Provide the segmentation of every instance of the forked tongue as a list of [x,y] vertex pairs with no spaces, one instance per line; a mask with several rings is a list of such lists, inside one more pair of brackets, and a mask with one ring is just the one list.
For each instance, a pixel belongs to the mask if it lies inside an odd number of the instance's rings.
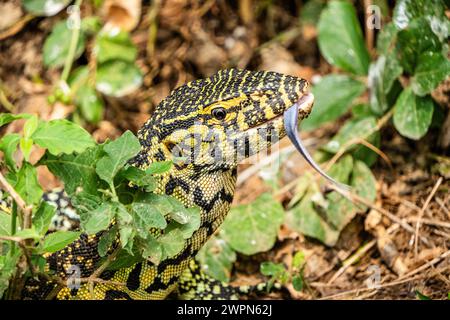
[[341,183],[337,181],[325,173],[313,159],[303,144],[301,140],[297,130],[298,124],[298,116],[299,110],[303,104],[311,104],[311,102],[307,99],[301,99],[290,108],[284,112],[284,124],[285,130],[289,138],[295,147],[309,164],[322,176],[334,185],[339,188],[345,190],[350,190],[350,186]]

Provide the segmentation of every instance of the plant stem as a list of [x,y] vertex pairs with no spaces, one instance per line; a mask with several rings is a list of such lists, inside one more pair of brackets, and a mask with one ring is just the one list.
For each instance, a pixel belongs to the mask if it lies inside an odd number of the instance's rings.
[[4,106],[4,108],[8,110],[9,112],[13,112],[15,109],[14,105],[8,100],[7,95],[1,81],[0,82],[0,104]]
[[[69,51],[65,61],[64,66],[61,77],[62,82],[66,82],[68,78],[69,73],[72,67],[73,62],[79,38],[81,26],[75,26],[72,30],[72,34],[70,42]],[[74,5],[79,8],[81,6],[82,0],[77,0]],[[81,17],[76,17],[79,18]]]
[[[11,236],[14,236],[16,232],[17,222],[17,205],[14,201],[12,205],[11,224]],[[10,249],[10,256],[12,256],[15,254],[15,250],[16,246],[15,242],[11,240],[10,243],[11,248]]]

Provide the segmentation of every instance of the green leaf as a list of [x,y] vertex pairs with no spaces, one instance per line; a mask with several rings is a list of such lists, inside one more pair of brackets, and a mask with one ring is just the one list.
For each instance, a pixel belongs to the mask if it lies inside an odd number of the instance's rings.
[[320,202],[325,202],[323,197],[316,182],[311,178],[310,183],[310,187],[297,205],[287,212],[286,219],[286,225],[293,230],[317,239],[330,246],[335,244],[339,235],[339,231],[334,228],[327,223],[316,210],[315,203]]
[[86,33],[89,34],[94,34],[100,31],[100,30],[102,26],[102,22],[99,16],[90,16],[83,18],[81,21],[81,30]]
[[99,65],[96,75],[96,86],[97,90],[109,96],[120,97],[128,94],[134,91],[142,85],[142,74],[138,67],[132,63],[120,60],[111,60]]
[[155,178],[150,174],[145,171],[133,166],[130,166],[125,169],[120,170],[118,174],[119,179],[124,178],[133,183],[139,187],[145,187],[147,192],[153,191],[156,187],[157,184]]
[[[366,117],[347,121],[335,136],[326,144],[321,148],[324,150],[331,153],[336,153],[348,142],[354,139],[361,138],[376,146],[378,146],[380,142],[380,133],[376,130],[377,122],[374,117]],[[368,165],[372,165],[377,160],[377,154],[370,149],[360,144],[354,144],[345,149],[350,151],[351,150],[355,158],[364,160]],[[372,135],[368,133],[373,132]]]
[[27,11],[39,16],[54,16],[68,5],[72,0],[23,0],[22,3]]
[[197,255],[196,258],[201,264],[202,271],[213,278],[223,282],[227,282],[230,280],[231,272],[233,264],[236,260],[236,254],[234,250],[230,247],[228,243],[219,237],[212,237],[206,243],[200,250]]
[[130,267],[137,263],[142,261],[143,260],[140,254],[135,250],[134,255],[125,250],[120,250],[115,260],[111,262],[108,266],[107,270],[117,270]]
[[282,263],[264,262],[260,264],[260,271],[263,275],[268,276],[275,276],[275,277],[287,271],[286,270],[285,266]]
[[336,119],[345,113],[351,105],[352,101],[364,92],[365,88],[364,84],[345,75],[330,75],[322,78],[320,82],[313,87],[312,92],[315,97],[315,104],[311,114],[308,118],[302,121],[301,128],[304,130],[310,130],[316,128],[322,124]]
[[378,35],[377,40],[377,50],[380,54],[385,55],[391,52],[395,49],[395,44],[397,37],[398,30],[392,22],[387,24],[383,27]]
[[94,49],[95,50],[98,63],[102,63],[109,60],[121,60],[126,61],[132,63],[136,60],[137,54],[137,50],[135,46],[131,40],[129,33],[123,31],[117,32],[102,32],[96,37],[96,41]]
[[78,155],[64,155],[57,157],[48,154],[40,161],[47,166],[49,170],[64,182],[65,190],[70,196],[73,196],[78,187],[87,193],[95,195],[99,192],[96,191],[101,187],[101,184],[97,177],[95,169],[96,162],[99,160],[103,153],[102,149],[102,145],[87,149],[82,153]]
[[[162,229],[166,228],[167,224],[163,214],[159,211],[157,207],[151,204],[135,202],[131,204],[132,211],[134,215],[133,217],[138,229],[141,234],[147,234],[150,228],[155,228]],[[147,236],[143,236],[144,239]]]
[[38,126],[38,120],[37,116],[33,115],[25,122],[23,129],[23,134],[24,138],[31,138],[32,135],[36,130]]
[[321,0],[310,0],[310,1],[305,2],[301,9],[300,15],[300,19],[299,19],[302,24],[316,25],[318,22],[322,11],[325,6],[325,3]]
[[377,60],[370,65],[368,81],[368,85],[370,89],[370,101],[372,110],[378,114],[382,114],[391,107],[389,102],[388,95],[391,90],[395,80],[402,74],[403,70],[399,62],[394,54],[387,54],[387,56],[383,55],[380,55]]
[[[199,229],[201,221],[200,211],[199,208],[189,208],[185,209],[184,208],[183,217],[181,220],[176,221],[172,221],[166,229],[168,231],[173,230],[171,229],[177,228],[182,234],[184,239],[189,239],[195,231]],[[171,214],[171,218],[175,215]],[[178,214],[178,219],[180,216]]]
[[408,87],[402,92],[395,105],[393,117],[394,124],[396,128],[402,135],[411,139],[418,140],[426,134],[431,123],[434,107],[433,101],[429,96],[423,97],[415,96],[410,87]]
[[36,212],[35,212],[33,217],[32,220],[33,225],[36,229],[37,232],[41,235],[45,235],[50,225],[52,218],[54,215],[56,210],[55,206],[53,206],[44,201],[43,201]]
[[418,290],[415,290],[415,293],[418,299],[421,300],[431,300],[431,298],[430,297],[425,295]]
[[119,230],[120,240],[122,247],[128,251],[130,253],[132,252],[132,248],[133,246],[135,233],[132,227],[128,225],[124,225],[126,226],[122,226]]
[[91,194],[84,191],[80,191],[71,195],[71,203],[76,210],[77,213],[82,221],[89,219],[91,212],[96,210],[103,203],[103,199],[96,195]]
[[28,162],[24,162],[21,168],[16,174],[16,181],[12,184],[14,188],[17,192],[23,199],[26,203],[31,204],[36,204],[40,201],[43,194],[43,190],[38,181],[37,176],[36,168],[29,163]]
[[304,282],[303,277],[300,275],[298,275],[292,278],[292,284],[295,290],[297,291],[301,291],[303,290]]
[[133,220],[133,219],[132,215],[128,212],[127,207],[121,203],[117,203],[115,204],[117,207],[116,218],[117,218],[119,223],[123,225],[127,225],[131,223]]
[[185,241],[183,235],[181,231],[177,229],[174,229],[164,234],[158,238],[158,242],[161,244],[163,252],[162,259],[169,258],[176,256],[183,249],[185,245]]
[[152,162],[145,171],[149,174],[162,174],[167,172],[171,169],[173,162],[171,161],[160,161],[158,162]]
[[0,139],[0,149],[4,154],[4,158],[9,170],[14,172],[17,170],[17,166],[15,162],[14,155],[17,149],[20,139],[20,135],[15,133],[5,135],[3,138]]
[[23,119],[28,119],[33,116],[29,114],[18,114],[4,113],[0,113],[0,127],[1,127],[16,120]]
[[88,85],[84,85],[79,88],[75,97],[75,103],[79,109],[83,118],[92,123],[97,123],[101,120],[103,116],[104,106],[102,99],[98,95],[95,89]]
[[[369,202],[373,202],[376,198],[376,180],[372,173],[370,169],[364,162],[356,160],[354,163],[350,184],[353,188],[355,193]],[[360,210],[366,210],[366,206],[359,205]]]
[[117,224],[110,229],[105,232],[101,237],[98,244],[98,252],[100,256],[100,257],[104,257],[106,255],[116,239],[118,235],[118,231]]
[[114,215],[115,211],[112,205],[108,202],[100,205],[99,207],[92,211],[90,213],[87,217],[81,216],[81,224],[82,228],[86,233],[91,235],[103,230],[107,229]]
[[104,146],[104,150],[107,154],[97,162],[96,171],[100,178],[107,182],[111,186],[113,186],[113,179],[119,170],[125,165],[128,160],[134,156],[139,152],[141,147],[139,141],[130,131],[126,131],[123,135],[114,141],[109,143]]
[[363,103],[355,105],[354,105],[351,110],[352,114],[352,118],[356,120],[372,117],[376,116],[376,115],[371,109],[370,105],[367,103]]
[[4,212],[0,210],[0,235],[4,236],[8,236],[11,235],[11,215]]
[[272,248],[276,240],[278,229],[283,221],[284,211],[281,205],[269,194],[265,193],[258,198],[252,203],[248,205],[242,205],[232,208],[223,224],[221,234],[234,250],[247,255],[253,254],[266,251]]
[[439,38],[433,31],[425,18],[420,18],[411,22],[406,29],[402,30],[398,33],[397,50],[399,56],[399,60],[404,69],[410,74],[414,74],[415,69],[418,64],[421,55],[426,52],[433,52],[438,53],[442,52],[442,44]]
[[302,251],[298,251],[294,256],[292,262],[292,266],[293,268],[298,270],[301,269],[305,262],[305,256],[303,252]]
[[162,246],[153,236],[149,235],[144,241],[138,241],[140,242],[140,246],[142,253],[143,258],[144,258],[152,262],[153,264],[158,265],[161,261],[163,258],[163,251]]
[[445,8],[444,3],[440,0],[398,0],[396,3],[393,14],[393,21],[397,28],[402,29],[406,28],[411,22],[413,20],[417,18],[427,16],[432,17],[434,16],[444,20],[445,14]]
[[82,153],[86,149],[95,145],[94,141],[90,134],[86,130],[74,123],[64,119],[59,119],[57,120],[52,120],[48,122],[41,122],[37,129],[32,136],[34,142],[44,148],[47,148],[50,153],[54,155],[58,155],[62,153],[70,154],[74,152]]
[[328,172],[328,174],[336,180],[340,182],[345,184],[348,182],[350,174],[351,174],[353,166],[353,158],[349,155],[345,155],[338,161],[334,164]]
[[322,12],[318,26],[318,40],[320,51],[327,61],[331,64],[358,75],[367,75],[370,58],[364,43],[362,32],[356,14],[354,7],[351,3],[343,1],[331,1]]
[[[68,56],[71,39],[73,30],[68,28],[68,24],[66,20],[57,23],[53,28],[52,32],[46,39],[44,43],[43,51],[43,55],[44,65],[51,67],[59,67],[64,65],[66,57]],[[76,59],[81,56],[85,49],[85,35],[82,33],[80,33],[75,52],[74,59]]]
[[25,239],[32,239],[36,240],[40,239],[41,235],[38,233],[34,227],[33,225],[32,228],[24,229],[16,232],[15,235],[16,236]]
[[29,157],[31,152],[31,149],[33,145],[33,140],[31,139],[20,138],[19,145],[24,157],[26,161],[29,161]]
[[79,90],[81,86],[87,84],[89,77],[89,70],[88,66],[84,65],[82,65],[73,70],[68,78],[67,82],[73,92],[75,93]]
[[20,250],[16,250],[15,254],[11,255],[4,255],[0,256],[0,298],[8,287],[9,285],[9,280],[13,275],[15,272],[17,263],[19,262],[19,259],[21,255],[21,251]]
[[57,231],[52,233],[51,233],[45,237],[42,246],[42,251],[49,253],[53,253],[62,249],[66,246],[75,241],[81,234],[81,232],[67,231]]
[[448,59],[439,52],[426,52],[419,56],[418,63],[415,69],[414,75],[411,79],[411,87],[416,95],[423,96],[431,92],[444,80],[450,75],[450,60]]
[[[327,222],[329,223],[331,227],[340,232],[354,217],[358,212],[365,211],[367,208],[361,205],[357,206],[353,203],[334,191],[326,195],[327,203],[328,203],[325,214]],[[361,161],[356,160],[351,162],[350,167],[346,169],[342,168],[342,169],[347,170],[345,182],[349,181],[350,177],[350,184],[356,194],[370,202],[374,201],[376,196],[376,181],[368,167]]]

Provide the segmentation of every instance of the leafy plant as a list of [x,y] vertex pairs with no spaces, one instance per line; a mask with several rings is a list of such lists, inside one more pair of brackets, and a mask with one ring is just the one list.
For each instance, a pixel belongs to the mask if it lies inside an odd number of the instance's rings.
[[[78,0],[75,4],[68,19],[61,21],[54,25],[53,29],[44,42],[43,51],[44,65],[50,68],[58,68],[63,67],[61,78],[54,91],[48,98],[50,103],[59,101],[65,104],[73,104],[77,106],[76,119],[82,118],[92,123],[98,123],[103,117],[104,106],[102,94],[113,97],[120,97],[135,91],[142,84],[142,73],[135,63],[137,55],[137,47],[132,43],[129,32],[106,29],[102,27],[98,17],[91,16],[80,19],[76,10],[82,2]],[[24,2],[25,9],[34,14],[50,16],[56,14],[67,6],[70,1],[29,0]],[[92,52],[87,52],[89,65],[79,65],[75,70],[71,71],[73,62],[85,54],[88,42],[93,42]]]
[[[18,119],[27,119],[22,134],[6,134],[0,141],[0,149],[7,159],[8,171],[5,183],[11,188],[7,189],[13,200],[12,209],[7,212],[0,211],[0,296],[9,285],[9,279],[16,273],[43,273],[43,254],[56,252],[78,238],[81,233],[94,234],[102,232],[98,248],[100,256],[106,256],[108,252],[117,251],[117,259],[108,267],[112,269],[130,265],[139,260],[148,259],[156,264],[167,258],[177,255],[185,247],[185,242],[200,225],[200,211],[195,208],[186,208],[177,200],[165,195],[158,195],[152,192],[156,186],[155,175],[164,173],[172,167],[170,162],[154,163],[144,170],[130,165],[128,161],[140,151],[140,142],[131,132],[127,131],[115,141],[108,141],[102,144],[96,144],[85,130],[73,123],[66,120],[41,121],[34,116],[23,114],[18,115],[0,114],[0,123],[5,124]],[[55,208],[42,200],[43,191],[37,179],[36,166],[44,165],[64,182],[65,190],[71,198],[72,204],[80,216],[81,224],[81,231],[61,231],[47,233]],[[27,161],[34,144],[47,149],[45,155],[34,165]],[[13,155],[19,147],[25,157],[19,167],[13,160]],[[32,259],[24,266],[16,263],[28,255]]]
[[[330,1],[320,15],[318,26],[318,41],[321,52],[327,62],[347,73],[326,75],[312,88],[317,100],[311,116],[303,122],[301,127],[306,130],[317,128],[321,124],[335,120],[351,109],[352,116],[329,142],[322,146],[316,156],[322,160],[331,160],[335,164],[329,173],[342,182],[350,184],[357,195],[370,202],[375,199],[375,180],[369,168],[376,160],[380,152],[376,152],[380,142],[379,123],[384,123],[392,116],[394,126],[402,136],[416,140],[422,138],[428,131],[433,119],[433,115],[439,107],[433,100],[430,94],[450,73],[450,62],[447,57],[448,51],[447,39],[449,20],[445,17],[443,1],[415,1],[401,0],[395,4],[393,21],[385,25],[377,37],[376,58],[371,62],[353,5],[345,1]],[[299,179],[295,198],[291,202],[286,222],[292,229],[318,239],[328,245],[334,245],[342,229],[355,215],[358,211],[365,210],[364,206],[357,206],[334,192],[324,195],[312,177],[306,176]],[[369,94],[369,102],[354,104],[354,101],[363,101],[367,90]]]
[[291,282],[295,290],[302,291],[305,285],[304,274],[303,276],[305,265],[305,258],[303,253],[299,251],[293,257],[290,269],[287,269],[284,264],[280,263],[267,262],[263,262],[260,266],[260,270],[263,275],[270,277],[268,284],[268,291],[272,287],[275,282],[280,282],[281,284],[285,284]]

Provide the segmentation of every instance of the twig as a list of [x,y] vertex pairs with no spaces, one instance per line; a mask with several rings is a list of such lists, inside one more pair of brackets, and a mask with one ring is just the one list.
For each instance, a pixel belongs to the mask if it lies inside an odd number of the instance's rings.
[[31,14],[27,14],[19,20],[16,23],[6,30],[0,33],[0,40],[2,40],[14,35],[23,29],[24,26],[31,20],[35,17]]
[[398,278],[401,279],[409,277],[410,277],[436,264],[442,260],[448,257],[450,257],[450,250],[448,250],[440,255],[440,256],[435,258],[419,267],[404,275]]
[[94,278],[88,277],[86,278],[81,278],[79,279],[80,283],[88,283],[88,284],[92,283],[96,283],[109,284],[119,286],[126,286],[126,283],[118,282],[116,281],[106,280],[99,278]]
[[161,0],[154,0],[149,8],[147,15],[149,22],[149,28],[146,48],[147,58],[150,62],[152,58],[153,58],[155,50],[155,44],[157,35],[158,25],[157,16],[158,16],[161,4]]
[[108,267],[111,262],[113,262],[120,250],[120,247],[117,247],[112,253],[112,254],[108,256],[105,262],[98,268],[93,272],[91,276],[89,276],[88,281],[89,290],[92,299],[96,299],[94,297],[94,288],[93,286],[95,282],[99,279],[99,277],[104,270]]
[[[343,266],[337,271],[327,283],[327,285],[331,285],[335,280],[347,270],[349,266],[353,264],[362,257],[373,247],[374,247],[377,242],[377,239],[375,239],[366,244],[361,248],[353,255],[349,258],[343,262]],[[398,224],[394,224],[387,230],[387,234],[391,234],[400,227]]]
[[[373,290],[379,290],[379,289],[398,285],[404,283],[416,280],[427,277],[429,275],[418,275],[412,278],[411,275],[424,270],[435,264],[440,261],[444,258],[450,255],[450,251],[447,251],[439,257],[434,259],[431,261],[423,265],[417,269],[401,277],[394,281],[387,283],[378,285],[376,288],[372,288],[366,287],[354,289],[323,297],[318,300],[332,299],[354,293],[358,293]],[[450,269],[450,266],[447,266],[436,271],[433,274],[439,273]]]
[[366,141],[371,135],[382,128],[388,121],[391,117],[393,113],[392,110],[387,113],[380,119],[378,121],[375,127],[368,131],[363,136],[354,138],[347,141],[344,145],[340,147],[338,151],[328,162],[325,167],[325,171],[331,168],[331,167],[353,144],[360,143],[365,145],[373,150],[377,153],[391,166],[391,162],[387,156],[377,148],[371,144]]
[[433,231],[432,229],[432,232],[449,240],[450,240],[450,234],[445,232],[443,232],[439,230],[434,229]]
[[421,210],[418,215],[418,219],[416,224],[414,240],[414,249],[415,257],[417,257],[418,253],[418,241],[419,231],[421,223],[421,220],[424,212],[428,206],[443,180],[443,179],[444,178],[440,177],[433,188],[430,194],[426,200]]
[[450,210],[446,207],[444,202],[438,197],[436,197],[436,201],[442,209],[443,210],[444,210],[450,220]]
[[0,182],[2,185],[11,196],[20,208],[22,211],[26,210],[27,206],[25,202],[21,197],[9,183],[0,171]]
[[5,91],[4,87],[1,81],[0,82],[0,104],[2,104],[7,111],[12,112],[15,110],[15,106],[8,100],[7,95]]
[[335,273],[327,283],[329,285],[333,283],[336,279],[346,271],[349,266],[350,266],[358,260],[367,252],[373,247],[376,245],[377,240],[375,239],[366,244],[361,248],[353,255],[343,263],[342,267]]
[[30,228],[31,226],[31,220],[32,206],[27,206],[26,202],[21,197],[9,183],[0,171],[0,183],[3,187],[11,196],[18,206],[23,215],[22,217],[23,225],[24,228]]
[[[421,222],[421,224],[425,224],[427,225],[445,228],[449,228],[450,230],[450,224],[449,222],[445,222],[434,219],[421,218],[420,220]],[[406,220],[413,222],[418,222],[419,220],[419,218],[417,217],[411,217]]]
[[367,48],[371,56],[374,52],[374,30],[373,28],[369,28],[368,23],[369,15],[368,8],[372,5],[372,1],[370,0],[364,0],[364,4],[365,22],[364,24],[365,28],[366,42]]
[[252,0],[243,0],[239,1],[239,14],[243,22],[247,25],[252,23],[254,19],[254,15],[253,2]]
[[383,152],[378,148],[366,140],[362,138],[354,138],[346,142],[343,147],[341,147],[337,153],[328,161],[325,167],[325,170],[328,171],[337,161],[343,155],[348,151],[347,148],[355,144],[361,144],[365,146],[373,151],[379,155],[389,166],[392,170],[392,163],[386,154]]
[[9,236],[1,235],[0,238],[0,240],[11,241],[13,241],[18,243],[24,240],[22,239],[24,238],[22,238],[15,236]]

